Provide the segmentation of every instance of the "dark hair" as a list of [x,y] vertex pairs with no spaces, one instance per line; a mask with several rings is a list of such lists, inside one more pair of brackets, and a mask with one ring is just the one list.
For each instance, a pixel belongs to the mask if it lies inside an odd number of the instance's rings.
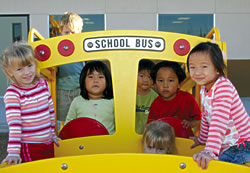
[[142,59],[139,63],[139,72],[143,70],[146,70],[151,71],[153,69],[154,65],[155,65],[153,61],[148,59]]
[[81,90],[80,94],[83,98],[88,99],[89,99],[88,92],[86,89],[86,87],[85,80],[88,73],[93,73],[91,72],[96,71],[100,73],[104,74],[106,81],[106,87],[103,94],[105,99],[111,99],[113,98],[113,94],[112,83],[111,74],[108,68],[103,62],[99,61],[91,61],[87,63],[86,64],[82,70],[80,76],[80,81],[79,79],[80,85],[80,90]]
[[224,76],[224,73],[225,65],[222,52],[218,45],[214,43],[208,42],[202,42],[195,46],[190,52],[187,58],[187,67],[189,72],[189,59],[191,54],[198,52],[202,52],[206,53],[210,56],[211,60],[218,72],[219,72],[220,76]]
[[177,62],[169,61],[164,61],[160,62],[153,67],[155,68],[153,68],[151,73],[151,77],[155,84],[156,81],[157,73],[161,67],[162,68],[167,67],[173,69],[173,70],[176,74],[178,78],[179,83],[181,83],[186,77],[186,75],[184,71],[181,67]]

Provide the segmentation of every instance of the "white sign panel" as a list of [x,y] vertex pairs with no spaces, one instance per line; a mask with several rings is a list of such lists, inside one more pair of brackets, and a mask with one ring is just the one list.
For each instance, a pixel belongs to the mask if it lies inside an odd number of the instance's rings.
[[165,43],[164,39],[155,37],[151,37],[131,36],[116,36],[114,37],[107,37],[89,38],[85,39],[83,45],[85,46],[83,47],[86,52],[98,51],[113,50],[139,50],[158,51],[163,51],[165,48]]

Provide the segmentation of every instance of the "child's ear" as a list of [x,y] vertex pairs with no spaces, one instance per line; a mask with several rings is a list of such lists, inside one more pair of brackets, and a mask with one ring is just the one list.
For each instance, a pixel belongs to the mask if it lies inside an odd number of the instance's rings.
[[4,72],[9,76],[13,76],[13,74],[6,68],[4,68]]

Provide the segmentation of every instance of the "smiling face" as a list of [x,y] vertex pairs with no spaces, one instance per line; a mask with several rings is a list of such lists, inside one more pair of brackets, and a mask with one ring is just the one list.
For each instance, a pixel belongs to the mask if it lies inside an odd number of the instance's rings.
[[150,91],[151,86],[152,88],[153,82],[150,76],[150,71],[148,70],[141,70],[141,72],[140,70],[138,74],[137,89],[137,93],[140,95],[145,95],[149,93]]
[[171,100],[175,98],[177,93],[177,91],[179,87],[179,82],[178,77],[175,72],[174,72],[172,68],[167,67],[163,67],[162,69],[161,67],[157,73],[156,77],[156,81],[155,85],[158,92],[164,101],[165,100]]
[[106,87],[106,81],[105,77],[103,73],[100,73],[96,71],[94,71],[91,73],[88,71],[87,75],[85,79],[85,81],[86,89],[88,93],[89,99],[100,99],[104,97],[103,93]]
[[210,57],[209,54],[202,52],[196,52],[192,54],[191,54],[189,58],[189,67],[190,77],[199,85],[204,85],[208,91],[209,91],[217,79],[219,75],[219,73],[212,62]]
[[10,68],[5,69],[6,73],[13,79],[14,79],[18,86],[28,88],[26,87],[30,87],[34,85],[34,81],[36,76],[36,66],[35,62],[31,62],[31,63],[25,66],[23,66],[19,64],[14,64],[9,67]]

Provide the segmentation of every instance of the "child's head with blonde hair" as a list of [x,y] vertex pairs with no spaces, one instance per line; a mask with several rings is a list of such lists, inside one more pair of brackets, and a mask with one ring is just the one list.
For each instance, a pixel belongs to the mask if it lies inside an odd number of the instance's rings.
[[146,125],[143,135],[144,154],[145,153],[149,153],[168,154],[175,154],[176,152],[175,139],[175,135],[173,127],[169,125],[169,124],[162,121],[153,121]]
[[62,35],[64,35],[76,33],[81,33],[83,26],[83,21],[81,17],[77,14],[73,12],[65,12],[61,19],[60,20],[59,24]]
[[[9,48],[5,49],[1,58],[0,62],[2,66],[2,68],[7,77],[14,83],[20,86],[23,81],[25,83],[30,81],[31,84],[35,82],[38,78],[39,76],[36,70],[37,60],[35,56],[34,52],[31,46],[26,42],[14,42]],[[25,67],[27,67],[27,71],[26,69]],[[25,72],[23,71],[26,70]]]

